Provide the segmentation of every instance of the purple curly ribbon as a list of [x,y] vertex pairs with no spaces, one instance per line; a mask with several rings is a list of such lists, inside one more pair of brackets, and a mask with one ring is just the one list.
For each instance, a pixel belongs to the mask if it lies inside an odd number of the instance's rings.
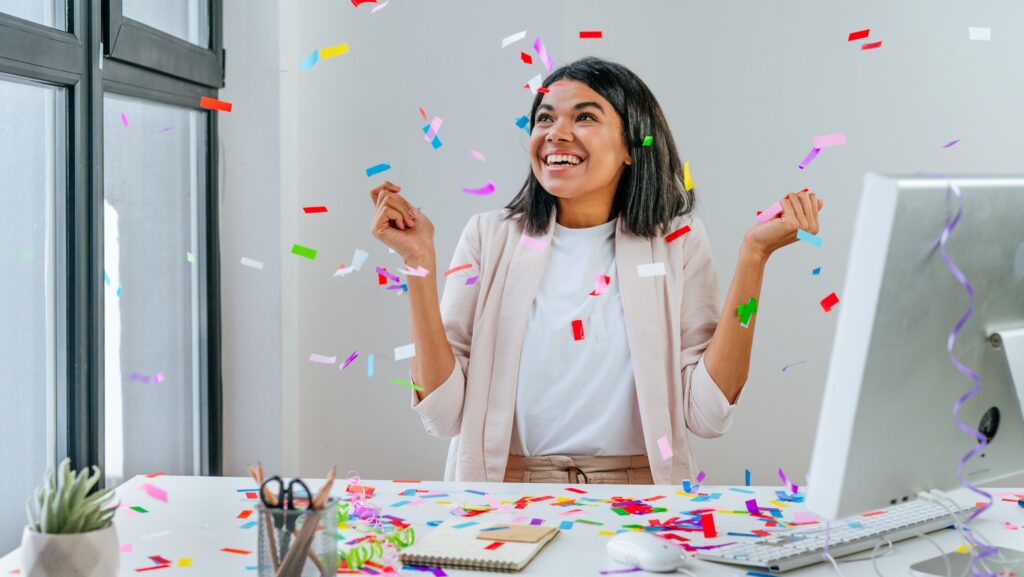
[[[969,306],[950,332],[947,341],[947,350],[950,360],[957,370],[974,382],[974,386],[959,398],[953,406],[953,417],[956,427],[962,432],[976,439],[980,443],[961,458],[957,465],[957,478],[961,485],[973,492],[986,498],[987,502],[983,507],[972,512],[966,520],[968,524],[992,506],[993,498],[991,494],[969,483],[963,476],[963,469],[967,462],[985,450],[988,442],[986,437],[960,420],[958,414],[967,401],[980,392],[982,388],[982,380],[980,376],[959,361],[953,351],[955,343],[963,327],[973,314],[976,301],[973,288],[968,279],[955,264],[946,249],[946,243],[959,222],[963,212],[963,194],[955,183],[947,179],[948,185],[957,198],[957,207],[955,215],[950,219],[941,234],[938,241],[941,255],[946,266],[965,290],[969,298]],[[978,561],[998,553],[995,548],[982,543],[974,537],[973,532],[967,532],[967,538],[972,545],[971,556],[971,565],[973,576],[983,575],[990,576],[995,574],[981,571],[977,566]]]

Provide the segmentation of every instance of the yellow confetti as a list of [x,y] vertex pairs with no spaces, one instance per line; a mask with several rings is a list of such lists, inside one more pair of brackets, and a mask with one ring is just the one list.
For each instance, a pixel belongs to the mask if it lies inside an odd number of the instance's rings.
[[192,559],[190,558],[181,558],[178,562],[178,567],[190,567],[192,564]]
[[684,173],[684,186],[686,191],[692,191],[694,188],[694,183],[690,174],[689,163],[688,161],[684,163],[683,171]]
[[319,53],[321,59],[327,59],[339,56],[348,53],[349,49],[349,43],[344,43],[338,45],[326,48],[320,49]]
[[777,500],[771,500],[770,503],[777,506],[781,508],[785,508],[789,506]]
[[969,553],[969,549],[964,545],[962,545],[953,551],[957,553],[965,554]]
[[599,531],[598,534],[602,536],[613,536],[617,533],[613,531]]

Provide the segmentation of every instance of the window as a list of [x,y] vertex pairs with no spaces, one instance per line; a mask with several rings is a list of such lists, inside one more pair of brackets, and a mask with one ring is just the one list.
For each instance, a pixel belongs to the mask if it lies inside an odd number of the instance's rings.
[[[221,0],[0,0],[0,172],[0,248],[8,291],[0,302],[0,398],[9,410],[0,422],[0,460],[20,474],[0,476],[0,519],[23,519],[25,501],[46,470],[68,456],[76,469],[99,464],[107,474],[105,482],[113,485],[140,473],[220,474],[219,266],[216,191],[216,113],[198,108],[201,96],[216,98],[223,79],[220,20]],[[0,525],[0,552],[17,547],[22,523]]]

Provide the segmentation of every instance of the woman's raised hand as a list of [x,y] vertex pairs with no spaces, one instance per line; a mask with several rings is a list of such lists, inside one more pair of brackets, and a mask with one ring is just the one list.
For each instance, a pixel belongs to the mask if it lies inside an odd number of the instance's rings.
[[401,187],[386,181],[370,190],[370,197],[376,207],[376,211],[371,227],[372,235],[399,254],[402,259],[411,265],[420,266],[424,259],[430,260],[434,258],[434,229],[432,223],[424,214],[417,211],[400,193]]
[[819,212],[823,207],[823,201],[812,192],[802,191],[792,194],[788,194],[779,202],[783,209],[780,215],[765,222],[756,224],[749,229],[744,238],[744,245],[761,256],[766,258],[777,249],[797,241],[797,230],[803,230],[816,236],[819,231]]

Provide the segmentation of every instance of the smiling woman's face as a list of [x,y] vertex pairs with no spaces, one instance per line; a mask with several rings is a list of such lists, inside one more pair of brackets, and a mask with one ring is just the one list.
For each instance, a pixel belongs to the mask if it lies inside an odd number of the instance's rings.
[[625,166],[632,162],[623,140],[622,120],[610,103],[587,85],[579,81],[565,80],[553,84],[537,109],[534,126],[530,139],[531,164],[534,175],[546,191],[560,199],[613,198]]

